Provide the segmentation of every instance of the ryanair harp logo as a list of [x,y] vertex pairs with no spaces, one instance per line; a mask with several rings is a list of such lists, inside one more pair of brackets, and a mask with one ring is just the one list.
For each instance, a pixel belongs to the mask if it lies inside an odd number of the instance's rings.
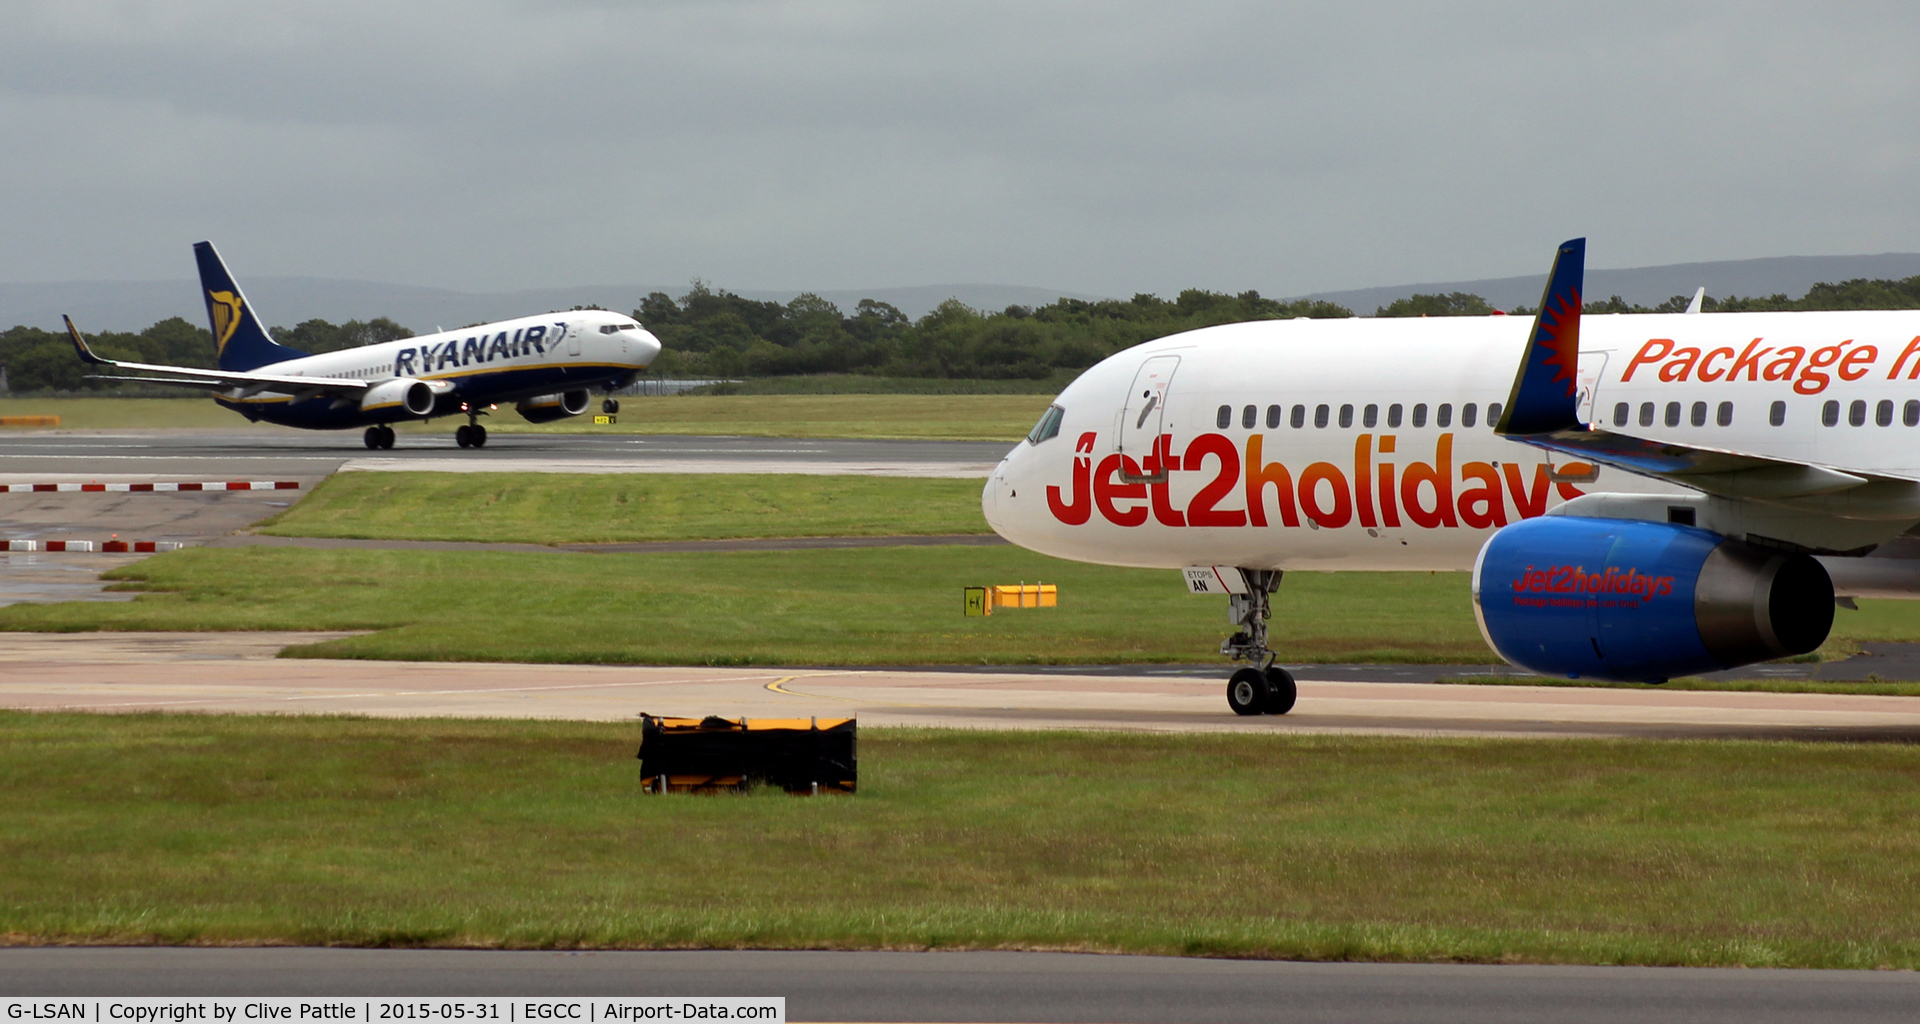
[[208,296],[215,336],[217,352],[222,350],[238,328],[241,319],[242,299],[236,292],[226,291],[209,291]]

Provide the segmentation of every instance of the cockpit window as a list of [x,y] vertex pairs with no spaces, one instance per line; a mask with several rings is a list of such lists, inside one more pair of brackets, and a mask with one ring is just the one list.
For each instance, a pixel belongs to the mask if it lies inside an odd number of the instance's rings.
[[642,329],[638,323],[626,323],[618,326],[618,330],[625,331],[636,331]]
[[1056,404],[1047,409],[1028,436],[1028,442],[1036,445],[1052,438],[1058,434],[1064,414],[1064,409]]

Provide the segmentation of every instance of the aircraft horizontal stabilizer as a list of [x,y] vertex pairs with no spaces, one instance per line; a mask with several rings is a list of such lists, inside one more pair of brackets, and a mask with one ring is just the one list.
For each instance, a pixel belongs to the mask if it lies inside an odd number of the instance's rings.
[[95,354],[70,318],[63,316],[69,335],[81,359],[89,364],[127,370],[156,372],[179,375],[173,377],[95,376],[90,379],[114,379],[218,390],[239,388],[254,393],[272,388],[297,390],[307,395],[336,394],[358,396],[378,382],[354,378],[308,377],[296,375],[243,372],[120,361],[105,358]]

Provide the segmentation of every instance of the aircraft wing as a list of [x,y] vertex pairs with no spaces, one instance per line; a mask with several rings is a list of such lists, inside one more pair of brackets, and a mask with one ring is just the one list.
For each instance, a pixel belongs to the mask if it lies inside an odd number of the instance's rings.
[[1860,474],[1740,452],[1645,439],[1583,424],[1577,416],[1577,372],[1585,239],[1573,239],[1560,247],[1508,400],[1494,431],[1504,437],[1588,462],[1662,479],[1714,495],[1739,498],[1784,499],[1834,493],[1892,477]]
[[243,389],[255,394],[270,389],[300,392],[310,395],[331,394],[359,396],[376,382],[365,380],[309,377],[297,375],[245,372],[139,363],[106,359],[94,354],[69,317],[63,317],[70,337],[80,358],[89,364],[125,370],[170,373],[179,377],[150,377],[107,375],[92,375],[97,379],[124,380],[166,384],[209,390]]

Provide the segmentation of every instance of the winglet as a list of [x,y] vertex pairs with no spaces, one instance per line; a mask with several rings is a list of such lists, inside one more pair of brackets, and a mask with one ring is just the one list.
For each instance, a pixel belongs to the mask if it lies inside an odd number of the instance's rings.
[[75,347],[80,358],[85,362],[96,365],[117,365],[112,361],[96,356],[91,350],[84,338],[74,325],[69,316],[63,315],[69,336]]
[[1580,427],[1577,411],[1579,329],[1582,301],[1585,238],[1575,238],[1560,245],[1509,398],[1495,429],[1501,435],[1541,434]]

